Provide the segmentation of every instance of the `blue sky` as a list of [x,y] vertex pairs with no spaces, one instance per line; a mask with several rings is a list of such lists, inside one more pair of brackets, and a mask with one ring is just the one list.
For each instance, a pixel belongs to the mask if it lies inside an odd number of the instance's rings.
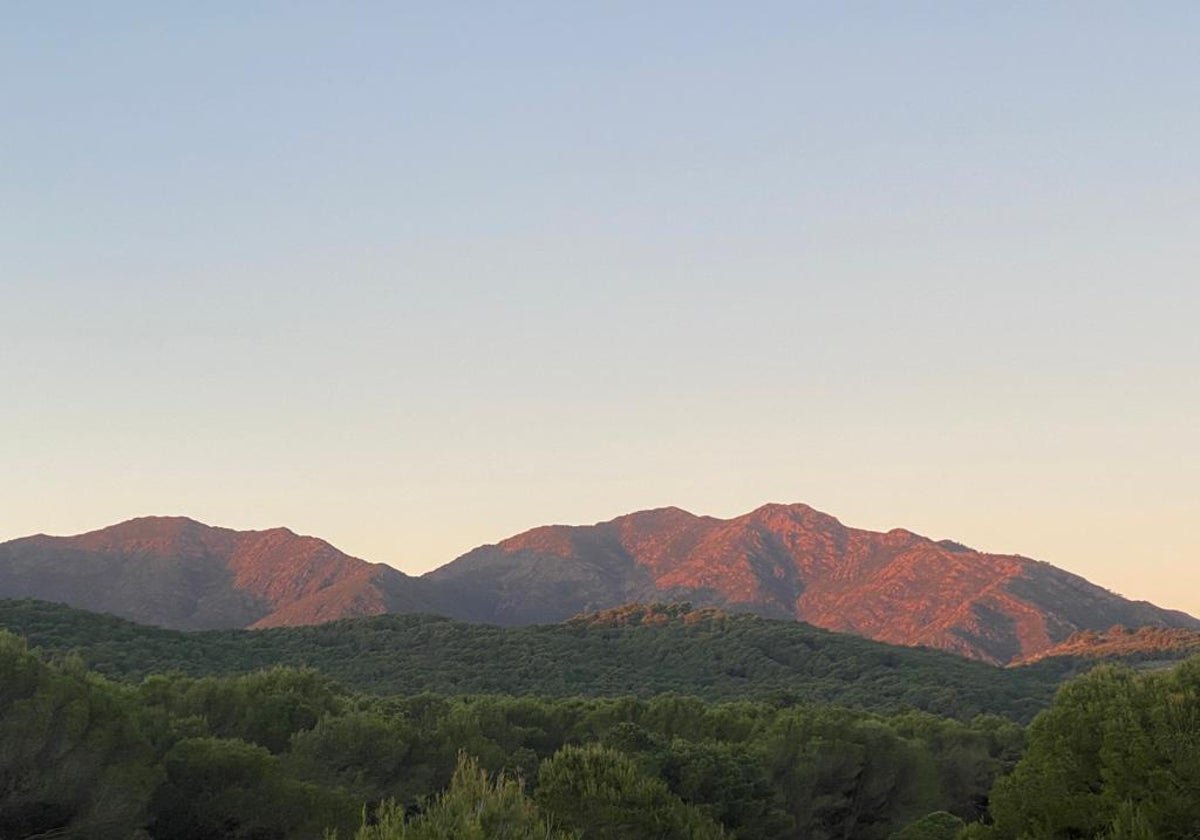
[[768,501],[804,501],[864,528],[900,527],[1051,561],[1124,593],[1200,613],[1198,270],[1200,266],[1200,8],[1191,3],[556,3],[513,4],[11,4],[0,27],[0,385],[5,395],[0,438],[0,539],[41,531],[66,534],[146,513],[178,513],[233,527],[287,526],[414,572],[538,523],[591,521],[667,504],[731,516]]

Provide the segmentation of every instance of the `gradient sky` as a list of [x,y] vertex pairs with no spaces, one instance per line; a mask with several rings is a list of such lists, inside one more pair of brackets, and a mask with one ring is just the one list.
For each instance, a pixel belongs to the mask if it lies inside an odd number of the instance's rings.
[[6,3],[0,21],[0,537],[79,532],[143,514],[180,514],[239,529],[284,525],[413,573],[540,523],[588,523],[655,505],[731,517],[769,501],[804,501],[860,528],[896,527],[1050,561],[1124,594],[1200,614],[1200,8],[1195,2],[555,3]]

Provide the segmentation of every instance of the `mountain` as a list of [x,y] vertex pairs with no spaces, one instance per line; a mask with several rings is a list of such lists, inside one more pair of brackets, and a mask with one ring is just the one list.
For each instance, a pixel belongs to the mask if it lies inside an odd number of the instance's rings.
[[73,537],[33,536],[0,544],[0,596],[60,601],[83,609],[114,614],[139,622],[183,629],[272,626],[317,623],[347,616],[394,612],[437,611],[431,585],[383,564],[374,564],[346,555],[321,539],[297,535],[286,528],[243,532],[208,526],[183,517],[145,517]]
[[1200,628],[1200,622],[1183,613],[1125,599],[1070,573],[1026,557],[981,553],[949,540],[938,542],[902,529],[880,533],[846,527],[833,517],[805,505],[769,505],[727,521],[670,508],[640,512],[592,526],[544,526],[469,553],[427,575],[478,620],[507,624],[558,621],[585,610],[600,609],[631,601],[682,601],[805,621],[816,626],[901,645],[934,647],[994,663],[1005,663],[1049,649],[1079,630],[1103,630],[1113,625]]
[[42,599],[172,628],[191,629],[304,625],[361,615],[420,612],[501,625],[559,622],[577,614],[634,602],[681,601],[797,621],[894,644],[934,647],[999,665],[1036,656],[1080,631],[1145,626],[1200,630],[1200,621],[1182,613],[1128,600],[1048,564],[1018,556],[981,553],[949,540],[935,541],[901,529],[880,533],[846,527],[833,517],[803,505],[772,504],[727,521],[672,508],[643,511],[591,526],[545,526],[475,550],[419,578],[346,555],[326,542],[282,529],[238,532],[177,517],[146,517],[74,537],[35,536],[0,544],[0,597]]

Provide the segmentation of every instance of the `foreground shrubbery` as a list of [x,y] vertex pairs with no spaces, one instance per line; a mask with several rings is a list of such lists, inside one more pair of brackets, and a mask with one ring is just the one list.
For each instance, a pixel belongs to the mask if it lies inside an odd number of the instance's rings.
[[[915,712],[885,716],[824,706],[784,706],[756,703],[714,704],[668,695],[648,700],[417,696],[381,698],[352,694],[313,671],[276,668],[231,678],[154,675],[135,687],[111,683],[70,662],[48,662],[5,633],[0,641],[0,838],[51,836],[85,838],[313,838],[329,827],[345,838],[401,829],[418,838],[431,820],[463,820],[454,797],[487,775],[500,814],[527,816],[535,829],[590,837],[883,838],[922,813],[941,808],[976,819],[992,779],[1016,760],[1022,736],[1018,725],[992,716],[965,723]],[[492,830],[482,823],[461,829],[466,837]],[[460,750],[478,762],[457,767]]]
[[1104,838],[1112,840],[1193,840],[1200,836],[1200,659],[1192,659],[1171,670],[1140,674],[1122,668],[1102,667],[1064,687],[1052,708],[1038,717],[1029,728],[1029,746],[1013,773],[996,783],[991,800],[992,826],[972,828],[969,837],[984,840],[1015,840],[1019,838]]
[[614,699],[410,696],[382,698],[350,693],[317,672],[279,668],[231,677],[152,676],[135,687],[110,683],[71,660],[47,661],[18,638],[0,632],[0,837],[171,840],[314,840],[327,831],[345,840],[539,838],[543,840],[630,838],[794,838],[806,840],[950,840],[966,822],[965,837],[1009,840],[1020,838],[1195,838],[1200,829],[1200,660],[1171,672],[1142,675],[1105,668],[1070,684],[1028,730],[1028,748],[1018,725],[997,716],[963,722],[916,712],[883,715],[834,707],[744,703],[711,704],[676,696]]

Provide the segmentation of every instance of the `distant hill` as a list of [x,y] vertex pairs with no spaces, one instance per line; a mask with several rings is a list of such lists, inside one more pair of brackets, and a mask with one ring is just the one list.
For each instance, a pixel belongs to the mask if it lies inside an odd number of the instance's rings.
[[372,564],[345,554],[321,539],[297,535],[285,528],[242,532],[205,525],[183,517],[145,517],[81,535],[69,537],[33,536],[0,544],[0,597],[25,597],[64,602],[80,608],[108,613],[144,623],[183,629],[254,627],[315,623],[352,615],[436,610],[438,606],[430,585],[383,564]]
[[1078,631],[1061,643],[1023,660],[1020,665],[1058,658],[1103,659],[1117,659],[1130,664],[1149,663],[1169,663],[1200,654],[1200,631],[1177,628],[1144,627],[1133,630],[1118,626],[1103,631]]
[[147,517],[74,537],[35,536],[0,544],[0,597],[39,598],[171,628],[196,629],[306,625],[355,616],[389,613],[430,613],[471,621],[509,625],[559,622],[581,612],[600,610],[630,602],[679,601],[791,620],[900,645],[933,647],[993,663],[1021,661],[1048,651],[1078,632],[1119,626],[1200,629],[1200,621],[1183,613],[1124,598],[1048,564],[1017,556],[982,553],[950,540],[935,541],[902,529],[880,533],[846,527],[833,517],[801,504],[769,505],[727,521],[671,508],[639,512],[591,526],[545,526],[475,550],[420,578],[346,555],[326,542],[282,529],[239,532],[176,517]]
[[1081,629],[1099,630],[1113,625],[1200,628],[1200,621],[1183,613],[1125,599],[1051,565],[1018,556],[981,553],[949,540],[937,542],[902,529],[881,533],[846,527],[833,517],[800,505],[767,505],[736,519],[722,520],[670,508],[632,514],[592,526],[553,526],[538,528],[490,546],[480,547],[426,576],[450,589],[475,619],[510,624],[561,620],[575,613],[636,600],[684,600],[778,618],[790,618],[895,644],[935,647],[997,664],[1044,652]]
[[136,680],[157,672],[178,671],[194,676],[229,674],[278,664],[314,667],[353,689],[380,694],[500,694],[549,696],[650,696],[670,692],[712,700],[766,700],[782,703],[818,702],[880,710],[911,707],[967,720],[980,713],[995,713],[1025,721],[1049,703],[1064,671],[1058,667],[1003,669],[937,651],[891,646],[790,621],[778,621],[676,605],[628,606],[554,625],[511,627],[470,624],[432,616],[390,615],[344,620],[320,625],[259,630],[172,631],[38,601],[0,601],[0,627],[30,638],[31,643],[50,652],[78,654],[87,666],[116,679]]

